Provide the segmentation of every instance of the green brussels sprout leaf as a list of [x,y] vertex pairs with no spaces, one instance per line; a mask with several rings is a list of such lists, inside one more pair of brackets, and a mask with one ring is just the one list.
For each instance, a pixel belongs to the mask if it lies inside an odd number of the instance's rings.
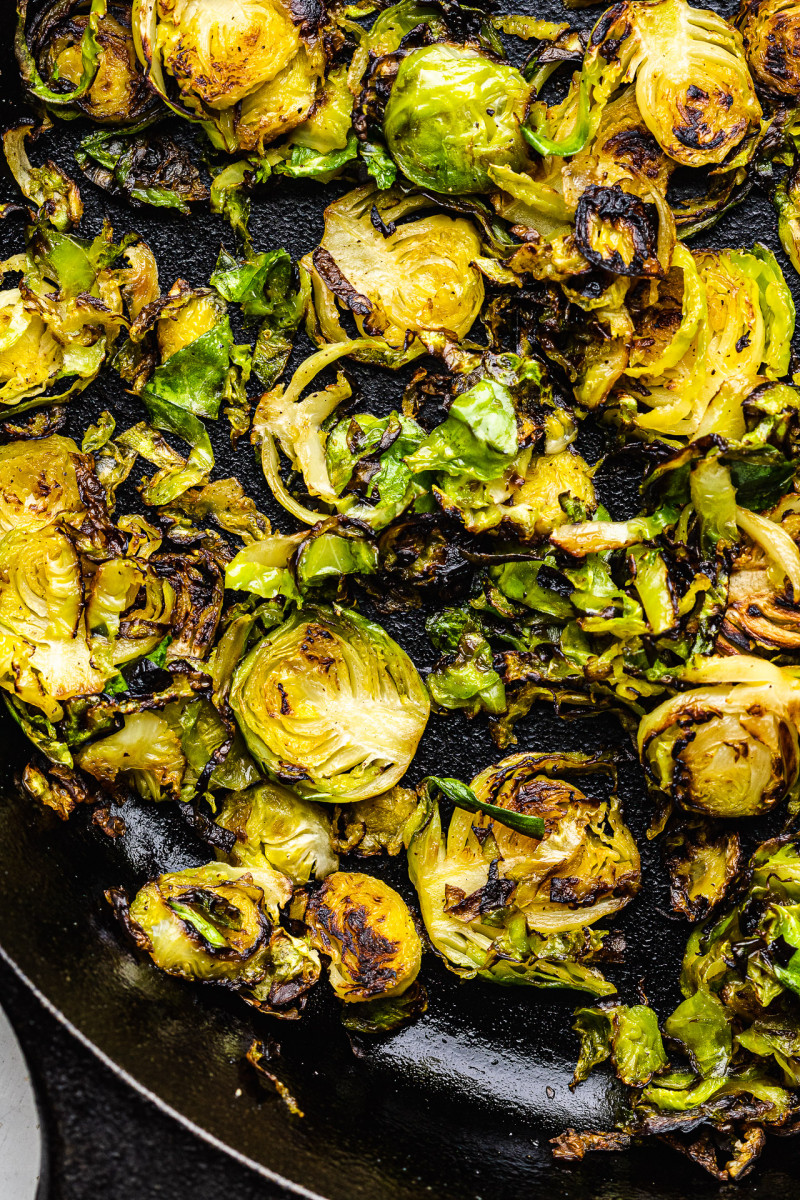
[[422,782],[421,787],[429,796],[435,788],[458,806],[470,812],[481,813],[516,832],[532,838],[541,839],[545,832],[545,823],[541,817],[533,817],[479,800],[472,789],[457,779],[444,777],[428,776]]

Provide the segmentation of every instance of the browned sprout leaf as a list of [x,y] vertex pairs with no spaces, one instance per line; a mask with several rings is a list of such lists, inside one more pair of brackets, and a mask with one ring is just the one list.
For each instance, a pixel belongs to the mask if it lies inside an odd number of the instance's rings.
[[417,797],[414,790],[398,785],[389,791],[371,799],[350,804],[336,806],[334,810],[332,843],[338,854],[354,853],[360,857],[371,857],[384,854],[395,856],[403,849],[403,835],[409,819],[417,808]]
[[631,1143],[631,1135],[618,1131],[596,1132],[579,1132],[571,1128],[549,1141],[553,1148],[553,1158],[569,1161],[581,1161],[587,1152],[600,1150],[615,1151],[627,1149]]
[[739,835],[736,830],[721,828],[710,822],[699,820],[682,822],[668,833],[665,842],[666,863],[670,878],[670,892],[672,908],[694,922],[704,919],[724,897],[741,864],[741,848]]
[[265,1043],[255,1038],[247,1052],[246,1060],[258,1073],[259,1077],[272,1085],[280,1098],[292,1115],[302,1118],[304,1114],[288,1087],[265,1065],[272,1062],[276,1052],[273,1043]]

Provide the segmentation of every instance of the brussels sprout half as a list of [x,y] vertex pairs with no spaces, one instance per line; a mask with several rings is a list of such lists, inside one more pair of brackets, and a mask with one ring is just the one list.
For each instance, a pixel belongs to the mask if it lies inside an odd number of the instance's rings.
[[84,498],[83,483],[92,474],[91,459],[80,453],[76,444],[70,438],[55,435],[40,440],[12,442],[0,447],[0,534],[14,530],[34,533],[57,521],[79,527],[87,513],[88,506]]
[[[572,155],[582,150],[596,133],[604,108],[619,87],[635,81],[636,102],[648,129],[666,154],[681,165],[696,167],[722,163],[728,154],[758,127],[762,113],[747,65],[740,33],[714,11],[693,8],[686,0],[623,0],[601,16],[592,32],[577,89],[569,94],[567,103],[543,114],[541,104],[534,107],[532,127],[523,130],[528,141],[542,154]],[[560,127],[551,137],[546,128],[554,119]]]
[[383,338],[392,348],[403,349],[409,334],[445,334],[457,340],[466,336],[480,311],[484,297],[483,279],[473,261],[480,256],[480,238],[470,220],[438,213],[403,221],[431,203],[417,196],[404,197],[400,191],[379,192],[370,185],[351,191],[325,209],[325,232],[319,248],[300,265],[310,272],[320,330],[331,341],[341,341],[345,338],[336,310],[336,302],[351,311],[360,332]]
[[310,929],[312,944],[329,959],[329,978],[336,995],[346,1003],[351,1003],[399,997],[409,989],[416,979],[421,965],[422,944],[411,914],[402,897],[382,880],[361,873],[337,872],[328,877],[320,888],[312,893],[305,904],[303,918]]
[[271,775],[313,798],[328,801],[362,800],[386,791],[399,781],[412,759],[427,722],[430,702],[415,667],[403,650],[377,625],[356,614],[339,609],[306,608],[260,640],[240,663],[233,675],[230,703],[250,752]]
[[[130,6],[109,3],[101,13],[90,14],[88,0],[54,0],[45,11],[39,11],[26,36],[25,21],[27,2],[20,5],[20,25],[17,41],[17,54],[23,78],[35,95],[41,96],[52,110],[63,116],[83,115],[96,123],[106,125],[131,125],[156,116],[161,108],[158,99],[149,86],[137,61],[130,21]],[[56,80],[66,82],[72,88],[55,92],[51,87]],[[84,87],[88,65],[91,71],[91,81]]]
[[490,58],[475,49],[442,42],[414,50],[402,59],[384,114],[383,131],[392,157],[409,180],[419,186],[447,194],[490,193],[495,186],[488,168],[508,167],[521,172],[529,159],[521,130],[531,89],[517,68]]
[[281,0],[175,0],[167,5],[163,0],[134,0],[132,18],[136,52],[153,87],[170,107],[193,120],[201,121],[213,143],[224,151],[262,151],[267,144],[303,123],[313,112],[328,58],[322,34],[327,17],[321,4],[285,3]]
[[268,950],[271,922],[277,920],[279,908],[287,903],[291,895],[291,886],[286,878],[273,870],[249,871],[220,863],[161,876],[141,889],[130,905],[128,920],[149,942],[148,948],[157,966],[171,974],[200,979],[226,979],[256,984],[263,977]]
[[324,810],[286,788],[273,783],[261,783],[243,792],[228,795],[216,816],[216,823],[237,836],[234,845],[227,857],[236,866],[257,868],[269,866],[284,873],[295,883],[307,883],[311,878],[320,880],[338,869],[338,858],[331,847],[331,822]]
[[[499,983],[552,987],[571,986],[601,996],[615,990],[589,962],[601,956],[605,931],[590,932],[588,926],[623,907],[639,889],[640,864],[637,846],[620,816],[617,803],[590,798],[573,785],[553,776],[608,768],[587,756],[530,754],[513,755],[478,775],[471,786],[477,806],[495,805],[490,816],[457,806],[444,835],[437,806],[428,797],[408,844],[409,873],[418,893],[421,911],[431,942],[452,970],[467,977],[477,974]],[[507,809],[510,814],[542,819],[544,835],[536,838],[508,827],[496,812]]]
[[757,83],[769,92],[788,101],[800,97],[800,8],[794,0],[741,0],[736,22],[741,34],[750,69]]
[[[798,698],[790,680],[782,677],[779,668],[771,668],[774,673],[752,683],[732,683],[694,689],[679,694],[661,704],[641,721],[638,736],[639,754],[654,785],[684,809],[715,817],[753,817],[769,810],[796,786],[800,772],[800,755],[796,723]],[[732,671],[736,672],[738,658],[730,660]]]

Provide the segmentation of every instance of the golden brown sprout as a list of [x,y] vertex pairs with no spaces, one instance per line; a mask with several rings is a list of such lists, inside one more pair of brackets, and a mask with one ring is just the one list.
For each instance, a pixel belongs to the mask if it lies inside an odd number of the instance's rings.
[[330,801],[363,800],[387,790],[401,779],[412,759],[427,722],[430,702],[415,667],[403,650],[380,627],[352,611],[305,607],[257,643],[237,667],[233,679],[230,703],[251,754],[274,776],[312,798]]
[[[638,737],[640,757],[656,788],[685,809],[711,816],[729,818],[759,815],[775,805],[796,785],[800,768],[797,727],[798,693],[791,680],[769,664],[739,656],[716,661],[729,664],[728,675],[743,672],[752,664],[754,681],[696,688],[669,698],[641,721]],[[705,660],[709,673],[718,667],[714,660]]]
[[793,0],[742,0],[736,22],[741,34],[750,69],[757,83],[766,90],[780,97],[795,99],[800,95],[800,6]]
[[705,919],[708,914],[724,897],[741,864],[741,848],[739,836],[735,831],[718,828],[713,823],[698,820],[683,822],[668,833],[665,842],[666,862],[670,878],[670,891],[672,908],[693,922]]
[[[99,18],[96,38],[99,48],[97,71],[88,90],[72,103],[89,119],[100,124],[122,125],[136,123],[157,107],[157,100],[138,64],[127,11],[112,6],[111,11]],[[44,76],[52,80],[58,78],[76,87],[81,79],[83,68],[81,44],[88,22],[88,15],[80,14],[68,17],[53,28],[41,58]]]
[[[404,199],[400,193],[376,191],[371,185],[356,189],[327,207],[325,214],[325,232],[319,248],[301,263],[311,274],[319,324],[328,341],[341,341],[344,337],[335,302],[351,311],[360,332],[382,337],[393,347],[402,347],[408,333],[446,333],[457,340],[465,336],[476,319],[484,298],[483,278],[473,262],[480,254],[480,239],[471,221],[437,213],[399,224],[400,219],[430,204],[416,195]],[[371,215],[376,205],[385,229],[376,226]]]
[[201,121],[215,145],[229,152],[263,150],[265,145],[304,122],[312,114],[328,60],[322,34],[326,19],[323,7],[309,1],[290,3],[279,0],[133,0],[133,26],[137,53],[153,87],[177,111]]
[[55,435],[41,440],[12,442],[0,448],[0,533],[16,530],[34,533],[59,520],[72,525],[80,525],[86,513],[79,478],[91,470],[91,460],[79,452],[77,445],[70,438]]
[[311,932],[312,944],[330,959],[329,975],[331,984],[338,997],[348,1003],[400,996],[414,983],[421,965],[422,945],[411,915],[402,897],[383,881],[361,873],[337,872],[328,877],[322,886],[309,897],[305,908],[304,919]]
[[471,784],[479,800],[544,820],[546,832],[541,840],[522,835],[487,816],[468,814],[456,809],[448,838],[469,835],[466,828],[490,830],[500,856],[498,876],[515,882],[514,905],[525,913],[529,927],[541,932],[555,932],[591,924],[626,906],[640,885],[640,861],[637,846],[619,811],[618,804],[587,795],[571,783],[548,777],[538,771],[540,756],[523,752],[509,757],[480,773]]

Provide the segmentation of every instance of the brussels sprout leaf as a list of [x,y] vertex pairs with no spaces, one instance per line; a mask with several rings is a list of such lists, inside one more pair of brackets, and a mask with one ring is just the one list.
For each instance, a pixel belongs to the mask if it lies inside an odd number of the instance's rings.
[[324,153],[303,146],[294,146],[288,160],[277,165],[275,169],[277,174],[283,174],[293,178],[311,178],[327,182],[345,165],[357,157],[358,143],[354,133],[350,133],[345,148]]
[[513,461],[519,451],[515,411],[509,389],[494,379],[484,378],[456,397],[450,407],[447,419],[432,431],[413,454],[406,457],[406,465],[414,472],[440,470],[451,475],[465,474],[479,480],[490,481],[500,476]]
[[210,921],[205,918],[199,913],[185,905],[175,900],[167,900],[168,907],[183,921],[188,924],[211,946],[217,949],[224,949],[227,945],[226,939],[219,932]]
[[400,995],[381,998],[363,1003],[344,1004],[342,1012],[342,1023],[349,1032],[374,1035],[389,1033],[422,1015],[427,1010],[427,991],[421,983],[415,982],[412,986]]
[[610,1056],[617,1074],[621,1081],[630,1086],[641,1086],[649,1082],[654,1073],[664,1068],[667,1064],[656,1013],[646,1005],[615,1005],[605,1008],[586,1008],[577,1010],[574,1028],[581,1038],[581,1050],[572,1085],[586,1079],[593,1067]]
[[470,708],[475,714],[482,709],[494,715],[506,712],[506,696],[503,681],[493,665],[493,654],[489,643],[475,619],[467,611],[449,610],[430,619],[426,628],[434,644],[455,653],[455,659],[438,664],[426,681],[430,695],[436,705],[447,709]]
[[147,384],[143,395],[146,403],[156,399],[196,416],[217,418],[228,380],[233,342],[229,319],[226,317],[214,327],[174,353],[156,369]]
[[388,152],[382,145],[375,143],[361,143],[360,154],[366,166],[367,172],[374,178],[380,189],[385,190],[392,187],[396,179],[397,173],[397,167]]
[[483,814],[523,835],[539,839],[544,836],[545,826],[542,818],[527,816],[521,813],[479,800],[472,789],[457,779],[433,776],[427,776],[421,785],[429,791],[434,788],[438,789],[446,798],[451,800],[459,807],[471,812]]
[[311,539],[301,548],[296,565],[297,582],[302,591],[320,585],[331,579],[337,579],[350,574],[371,574],[377,570],[378,558],[377,546],[371,541],[361,538],[350,538],[327,532]]
[[415,421],[393,412],[386,418],[377,418],[367,413],[342,420],[331,430],[326,443],[326,463],[333,488],[343,499],[342,509],[376,529],[383,528],[402,512],[423,497],[427,488],[424,476],[414,479],[405,461],[406,456],[418,447],[425,434]]
[[719,999],[708,991],[702,989],[683,1001],[665,1022],[664,1029],[667,1036],[681,1042],[688,1052],[696,1069],[702,1078],[725,1076],[731,1058],[732,1048],[731,1016]]
[[189,155],[171,139],[159,136],[151,141],[144,137],[132,137],[145,126],[139,125],[122,134],[117,131],[100,130],[84,138],[74,153],[77,164],[93,183],[107,191],[125,196],[135,204],[145,204],[155,207],[174,209],[185,215],[190,213],[189,202],[206,199],[209,193]]
[[210,282],[225,300],[240,304],[244,315],[253,318],[270,318],[270,326],[275,329],[295,329],[302,315],[302,304],[299,291],[293,285],[293,271],[291,256],[283,249],[260,253],[250,258],[237,260],[222,248]]

